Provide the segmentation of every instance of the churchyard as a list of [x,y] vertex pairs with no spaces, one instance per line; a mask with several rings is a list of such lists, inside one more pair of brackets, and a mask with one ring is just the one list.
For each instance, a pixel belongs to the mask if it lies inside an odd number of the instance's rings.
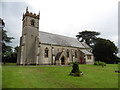
[[46,65],[38,66],[18,66],[14,64],[15,65],[8,64],[10,65],[5,64],[7,65],[2,66],[2,87],[5,88],[118,88],[118,73],[115,72],[115,70],[118,70],[118,64],[107,64],[107,66],[103,67],[100,66],[80,64],[79,67],[79,69],[84,73],[82,74],[85,74],[80,77],[70,76],[69,73],[71,72],[72,68],[71,66],[49,66],[51,65],[44,66]]

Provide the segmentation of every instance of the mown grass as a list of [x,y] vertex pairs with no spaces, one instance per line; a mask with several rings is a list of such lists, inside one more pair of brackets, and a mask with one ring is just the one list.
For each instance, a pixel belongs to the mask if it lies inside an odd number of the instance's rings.
[[40,67],[30,66],[3,66],[2,69],[2,87],[5,88],[118,88],[118,73],[116,73],[113,71],[118,70],[118,65],[116,64],[107,64],[107,66],[103,68],[101,66],[89,65],[79,65],[80,69],[84,74],[83,76],[79,77],[74,77],[69,75],[70,71],[71,71],[72,67],[68,66],[44,66]]
[[12,64],[12,66],[17,64],[15,63],[4,63],[6,64],[2,64],[2,66],[11,66]]

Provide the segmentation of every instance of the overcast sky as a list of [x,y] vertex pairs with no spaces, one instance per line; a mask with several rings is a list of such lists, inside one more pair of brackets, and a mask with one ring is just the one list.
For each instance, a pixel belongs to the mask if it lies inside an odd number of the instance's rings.
[[15,38],[13,41],[12,45],[15,46],[19,45],[19,39],[21,35],[22,29],[22,16],[25,11],[26,7],[28,6],[30,12],[36,13],[38,14],[40,10],[40,25],[39,31],[43,31],[58,34],[73,37],[80,32],[86,30],[97,31],[101,33],[100,37],[108,39],[112,41],[117,45],[118,45],[118,1],[120,0],[24,0],[8,0],[2,0],[2,1],[0,4],[0,10],[2,10],[2,14],[0,14],[0,18],[3,18],[5,22],[6,25],[5,30],[7,30],[9,36],[13,36]]

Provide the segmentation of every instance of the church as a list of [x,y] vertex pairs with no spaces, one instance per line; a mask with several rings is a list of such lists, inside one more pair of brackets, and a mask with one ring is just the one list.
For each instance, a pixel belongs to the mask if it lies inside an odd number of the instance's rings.
[[84,42],[79,42],[76,38],[60,35],[50,33],[41,31],[39,31],[39,27],[40,13],[38,15],[34,13],[28,11],[28,8],[26,8],[26,12],[23,14],[22,23],[22,34],[20,38],[20,44],[18,52],[17,60],[17,64],[20,65],[67,65],[72,62],[78,62],[82,64],[93,64],[94,62],[94,57],[92,53],[92,48],[91,48]]

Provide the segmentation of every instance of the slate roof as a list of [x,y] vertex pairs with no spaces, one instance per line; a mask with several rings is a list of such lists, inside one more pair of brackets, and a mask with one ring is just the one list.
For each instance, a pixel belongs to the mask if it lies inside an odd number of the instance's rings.
[[87,55],[94,55],[92,53],[84,49],[85,50],[79,50],[82,52]]
[[63,46],[67,46],[74,47],[85,48],[82,44],[81,42],[80,42],[75,38],[64,36],[50,33],[46,32],[40,31],[40,42],[46,44],[58,45]]
[[84,42],[81,42],[82,45],[86,48],[92,48]]
[[55,60],[59,60],[60,56],[61,56],[62,52],[58,52],[55,58]]

